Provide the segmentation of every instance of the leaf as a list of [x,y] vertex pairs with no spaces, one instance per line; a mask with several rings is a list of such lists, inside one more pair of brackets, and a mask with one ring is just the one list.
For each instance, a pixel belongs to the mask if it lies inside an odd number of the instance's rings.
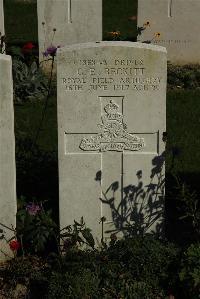
[[83,236],[88,243],[93,249],[95,244],[94,239],[90,231],[92,231],[88,228],[87,228],[82,231],[81,232]]
[[31,64],[30,71],[32,74],[32,75],[36,73],[38,69],[36,62],[35,61]]
[[96,174],[95,180],[97,181],[101,181],[102,176],[102,172],[100,169]]
[[78,223],[78,222],[74,220],[74,224],[77,226],[83,226],[85,224],[83,223],[84,224]]
[[13,56],[18,56],[22,58],[24,58],[24,56],[21,51],[21,48],[20,47],[12,46],[10,48],[10,54]]
[[111,188],[114,192],[119,188],[119,182],[118,181],[114,181],[116,182],[112,183]]

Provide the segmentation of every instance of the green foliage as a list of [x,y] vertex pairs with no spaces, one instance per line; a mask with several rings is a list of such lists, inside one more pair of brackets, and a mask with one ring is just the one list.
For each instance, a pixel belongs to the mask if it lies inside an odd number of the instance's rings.
[[24,55],[19,52],[15,51],[15,55],[13,61],[12,68],[13,66],[14,99],[16,103],[23,103],[32,100],[40,100],[44,98],[47,94],[47,79],[44,75],[40,68],[37,65],[36,61],[32,61],[30,65],[29,65],[24,61],[23,56]]
[[37,0],[26,1],[8,0],[4,0],[5,30],[8,44],[23,44],[29,41],[36,43],[38,41],[37,20]]
[[180,279],[182,283],[182,287],[185,294],[185,298],[189,298],[196,299],[200,298],[200,243],[196,243],[191,245],[190,246],[185,252],[182,259],[181,264],[181,269],[179,275]]
[[[57,192],[58,184],[57,153],[53,151],[45,151],[40,149],[37,145],[33,144],[33,140],[29,137],[24,138],[18,134],[16,141],[16,162],[17,176],[18,196],[24,196],[29,199],[34,197],[39,198],[46,200],[52,201],[58,198]],[[53,206],[55,212],[57,206]]]
[[95,242],[90,229],[86,227],[85,223],[82,216],[80,223],[74,220],[74,222],[73,226],[71,225],[68,226],[62,229],[59,237],[61,238],[63,245],[63,249],[64,251],[67,250],[72,247],[76,246],[77,244],[82,245],[84,244],[94,249]]
[[170,171],[171,179],[171,187],[168,191],[168,199],[171,201],[176,201],[176,208],[179,213],[179,218],[182,222],[187,221],[187,225],[189,225],[192,229],[191,231],[193,240],[200,240],[200,203],[198,193],[188,184],[187,184],[183,178],[181,178],[175,167],[176,163],[180,158],[179,156],[182,151],[177,147],[173,147],[170,152],[168,148],[168,163],[168,170]]
[[[18,199],[19,208],[17,214],[17,235],[20,237],[23,253],[41,253],[46,251],[47,244],[54,240],[55,243],[55,235],[57,227],[52,219],[51,214],[51,210],[46,212],[41,204],[32,203],[28,205],[22,197],[19,201]],[[32,206],[38,208],[30,210]]]
[[185,66],[174,65],[169,63],[168,66],[168,88],[172,89],[176,88],[193,89],[199,89],[200,85],[200,70],[198,65],[183,65]]
[[101,298],[99,297],[98,296],[98,288],[99,280],[97,276],[91,270],[82,268],[80,269],[76,273],[70,274],[72,273],[59,273],[53,272],[49,283],[48,294],[48,299],[53,299],[78,298],[76,299],[83,298]]
[[[46,286],[48,281],[49,273],[49,269],[48,265],[45,260],[32,256],[28,256],[24,258],[20,257],[10,260],[4,268],[0,268],[0,279],[3,284],[3,291],[1,294],[1,287],[0,290],[0,298],[2,293],[4,294],[3,298],[23,298],[18,296],[17,297],[17,293],[18,286],[21,286],[24,291],[24,298],[37,298],[33,296],[37,294],[38,297],[39,298],[45,298],[43,296],[46,292]],[[35,286],[37,286],[37,293],[35,292]],[[31,294],[31,297],[28,296]]]
[[183,182],[181,182],[180,178],[177,176],[175,176],[177,184],[176,188],[177,190],[177,200],[179,201],[180,205],[179,209],[180,209],[182,215],[184,215],[179,218],[181,219],[185,219],[187,218],[190,222],[193,228],[194,234],[194,235],[198,241],[200,237],[200,205],[199,198],[196,192],[189,187],[188,185]]
[[124,273],[129,273],[130,277],[134,278],[135,281],[140,282],[144,282],[153,289],[158,291],[158,293],[164,289],[172,287],[175,283],[174,279],[175,275],[176,269],[175,267],[178,261],[178,249],[172,244],[166,242],[162,242],[150,236],[144,237],[136,237],[125,240],[118,241],[115,245],[108,248],[108,254],[107,259],[118,263],[121,275],[124,271]]
[[129,0],[103,0],[103,40],[108,40],[112,37],[109,34],[109,32],[118,31],[120,31],[122,37],[126,37],[126,40],[132,41],[136,41],[137,37],[137,1]]
[[[68,294],[69,298],[90,298],[85,296],[92,296],[91,298],[103,298],[107,299],[116,298],[125,298],[130,299],[135,298],[142,299],[140,298],[155,299],[157,295],[163,298],[167,294],[168,290],[174,287],[177,279],[177,275],[179,251],[174,245],[147,237],[143,238],[136,237],[136,238],[118,241],[114,244],[107,248],[105,247],[99,251],[81,251],[73,247],[69,248],[65,255],[56,258],[52,264],[52,276],[50,281],[49,290],[52,297],[59,293],[58,298],[63,298],[64,294]],[[87,291],[83,281],[87,283],[88,279],[90,282]],[[75,281],[70,281],[72,276]]]

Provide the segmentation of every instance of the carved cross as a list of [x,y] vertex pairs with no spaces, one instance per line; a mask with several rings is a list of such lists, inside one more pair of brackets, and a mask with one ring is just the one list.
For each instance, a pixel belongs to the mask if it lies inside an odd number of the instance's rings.
[[168,0],[168,17],[172,17],[172,8],[173,0]]
[[68,0],[68,23],[72,23],[72,0]]
[[[65,154],[68,155],[81,154],[100,155],[101,164],[97,170],[101,170],[103,175],[103,180],[101,181],[102,189],[105,190],[108,188],[108,184],[112,184],[111,174],[115,173],[116,180],[119,180],[118,176],[120,172],[120,191],[119,197],[123,200],[124,184],[124,159],[126,155],[136,155],[143,150],[148,152],[149,151],[147,142],[152,138],[154,139],[156,144],[158,144],[159,136],[159,132],[147,133],[130,133],[123,120],[124,106],[124,96],[103,96],[99,97],[101,104],[101,116],[97,121],[97,125],[100,129],[100,133],[92,133],[88,132],[84,133],[79,133],[65,132]],[[102,203],[101,205],[102,217],[104,216]],[[109,223],[113,221],[108,221],[105,223]]]

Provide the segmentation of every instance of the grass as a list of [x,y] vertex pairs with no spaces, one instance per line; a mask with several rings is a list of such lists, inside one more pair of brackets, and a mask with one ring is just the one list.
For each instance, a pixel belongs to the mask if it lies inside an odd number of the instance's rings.
[[18,0],[4,0],[4,6],[5,24],[5,28],[7,43],[9,45],[22,45],[27,42],[31,41],[36,44],[38,39],[37,22],[37,11],[36,0],[34,0],[31,2],[27,2],[25,1],[21,2]]
[[180,157],[177,161],[176,167],[178,171],[185,173],[199,173],[200,157],[198,150],[200,147],[199,131],[200,127],[200,104],[199,106],[200,91],[198,90],[195,91],[191,90],[174,90],[167,93],[167,123],[168,141],[170,146],[177,146],[180,150]]
[[[40,121],[42,116],[42,112],[44,105],[44,101],[39,102],[33,102],[27,103],[23,105],[15,105],[15,131],[17,136],[21,136],[23,137],[28,136],[32,140],[34,140],[38,129],[40,124]],[[40,131],[37,143],[42,150],[49,151],[57,151],[57,111],[56,107],[57,103],[56,100],[56,96],[52,96],[49,101],[42,127]]]
[[120,31],[122,38],[126,39],[127,40],[135,41],[136,40],[137,32],[137,22],[136,18],[137,14],[137,0],[103,0],[103,35],[105,40],[108,36],[108,32],[119,31]]

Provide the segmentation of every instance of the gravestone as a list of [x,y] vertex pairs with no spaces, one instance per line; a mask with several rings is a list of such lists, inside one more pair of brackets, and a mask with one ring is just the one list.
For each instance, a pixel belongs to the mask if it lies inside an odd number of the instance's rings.
[[[15,222],[16,216],[16,182],[15,159],[14,122],[13,97],[12,69],[12,64],[10,56],[4,54],[0,54],[0,122],[0,223],[10,228],[15,228],[16,226]],[[11,252],[8,244],[2,240],[0,240],[0,260],[3,260],[9,256],[12,256],[12,252]],[[13,232],[0,224],[0,228],[5,232],[5,236],[7,240],[8,240],[14,236]]]
[[1,35],[4,35],[4,13],[3,4],[3,0],[0,0],[0,29]]
[[[57,46],[64,46],[77,43],[94,41],[98,41],[102,40],[102,0],[37,0],[38,26],[39,52],[40,61],[44,61],[43,53],[48,47],[52,45]],[[43,64],[44,68],[48,67],[49,63],[46,66],[44,62]]]
[[200,63],[200,54],[199,50],[200,42],[200,37],[199,33],[200,21],[199,15],[200,7],[200,0],[138,0],[138,27],[144,27],[146,29],[142,31],[142,35],[138,37],[138,41],[151,41],[151,43],[162,46],[167,48],[168,58],[170,62],[179,64],[196,63]]
[[60,220],[61,227],[72,224],[74,220],[79,220],[82,216],[96,238],[101,239],[102,224],[99,220],[105,217],[103,225],[104,237],[108,238],[111,232],[117,232],[118,236],[127,234],[127,226],[132,224],[137,233],[142,233],[161,230],[163,219],[163,198],[164,160],[163,156],[164,146],[162,135],[165,130],[166,113],[165,109],[166,87],[166,48],[139,43],[123,42],[101,42],[72,45],[59,50],[57,58],[58,62],[57,69],[59,164]]

